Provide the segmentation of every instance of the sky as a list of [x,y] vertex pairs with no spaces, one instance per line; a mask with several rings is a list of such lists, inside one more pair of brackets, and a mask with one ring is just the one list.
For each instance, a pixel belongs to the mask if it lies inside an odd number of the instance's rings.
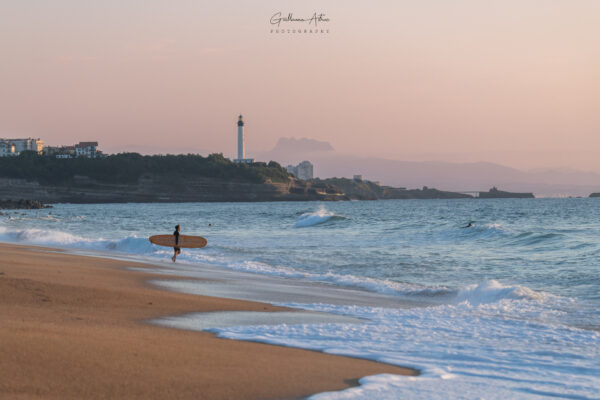
[[[320,1],[305,0],[207,1],[106,0],[102,2],[0,0],[0,137],[38,136],[52,146],[96,139],[107,152],[134,150],[144,153],[219,152],[235,157],[237,114],[244,114],[248,156],[272,148],[279,137],[304,137],[330,142],[338,152],[403,160],[488,161],[525,169],[555,167],[600,171],[600,5],[598,0],[518,0]],[[273,33],[270,19],[278,11],[302,19],[321,12],[330,20],[319,24],[325,33]],[[281,28],[309,27],[306,22],[282,22]]]

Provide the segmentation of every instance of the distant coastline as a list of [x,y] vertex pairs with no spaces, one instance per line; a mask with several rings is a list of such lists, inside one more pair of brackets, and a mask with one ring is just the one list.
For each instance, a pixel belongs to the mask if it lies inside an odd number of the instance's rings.
[[493,187],[487,192],[479,192],[479,198],[534,198],[533,193],[522,193],[508,192],[499,190],[495,187]]
[[243,164],[235,163],[220,154],[212,154],[207,157],[192,155],[143,156],[136,153],[124,153],[100,158],[71,158],[63,159],[35,154],[26,154],[15,157],[0,158],[0,198],[9,200],[32,199],[47,203],[202,202],[244,202],[265,201],[348,200],[346,196],[330,185],[319,185],[297,179],[290,174],[276,162]]
[[[276,162],[243,164],[235,163],[219,154],[213,154],[206,157],[190,155],[143,156],[136,153],[124,153],[101,158],[80,158],[66,159],[30,154],[0,159],[0,198],[12,202],[27,199],[45,203],[209,202],[313,201],[373,200],[394,199],[466,199],[476,197],[465,193],[438,190],[434,188],[409,189],[383,186],[375,182],[343,178],[315,179],[306,181],[295,178]],[[534,198],[533,193],[515,193],[500,191],[494,187],[488,192],[479,192],[479,198]]]

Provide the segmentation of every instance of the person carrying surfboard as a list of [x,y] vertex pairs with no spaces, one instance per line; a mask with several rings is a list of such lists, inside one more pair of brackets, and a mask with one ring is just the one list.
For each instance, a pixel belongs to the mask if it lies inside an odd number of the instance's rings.
[[179,236],[180,226],[179,224],[175,226],[175,230],[173,234],[175,237],[174,256],[172,257],[172,261],[175,262],[176,262],[176,258],[181,252],[181,248],[177,246],[179,243]]
[[181,249],[186,248],[195,249],[204,248],[207,244],[207,240],[200,236],[180,235],[180,226],[177,225],[173,234],[159,235],[154,235],[149,237],[149,240],[152,244],[162,246],[173,248],[174,252],[172,259],[173,263],[176,261],[177,255],[181,254]]

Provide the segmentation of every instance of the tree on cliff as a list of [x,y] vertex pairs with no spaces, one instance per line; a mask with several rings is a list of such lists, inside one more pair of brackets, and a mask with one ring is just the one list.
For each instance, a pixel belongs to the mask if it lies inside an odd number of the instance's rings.
[[212,154],[206,157],[194,154],[182,155],[162,155],[144,156],[137,153],[124,153],[113,155],[103,158],[83,158],[59,159],[49,156],[42,156],[32,152],[25,152],[17,157],[6,157],[0,158],[0,176],[4,177],[25,179],[29,181],[36,181],[42,184],[68,184],[74,182],[76,176],[84,176],[99,182],[128,184],[137,182],[143,173],[175,180],[181,180],[187,178],[202,177],[254,183],[262,183],[268,180],[275,182],[286,182],[290,179],[287,171],[275,162],[249,164],[235,164],[221,154]]

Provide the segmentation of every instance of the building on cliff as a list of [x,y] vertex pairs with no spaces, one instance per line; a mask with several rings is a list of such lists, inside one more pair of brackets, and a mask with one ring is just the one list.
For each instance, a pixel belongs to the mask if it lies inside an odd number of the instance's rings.
[[244,123],[241,113],[237,123],[238,142],[237,153],[238,157],[233,161],[236,163],[250,164],[254,163],[254,158],[246,158],[245,151],[244,125]]
[[0,157],[4,157],[17,156],[18,154],[15,149],[15,147],[14,143],[6,141],[0,141]]
[[[10,144],[14,145],[14,151],[9,154],[7,152],[7,156],[12,155],[17,155],[24,151],[34,151],[41,155],[44,148],[44,142],[39,138],[36,139],[32,138],[26,138],[12,139],[0,138],[0,143],[7,143],[10,148]],[[6,145],[4,145],[5,150],[6,149]],[[15,152],[17,154],[11,154]]]
[[98,142],[80,142],[75,145],[75,156],[78,157],[96,158],[98,155],[97,146],[98,148]]
[[75,146],[48,146],[44,148],[44,155],[50,156],[54,156],[57,158],[75,158]]
[[73,158],[78,157],[95,158],[102,157],[103,153],[97,149],[98,145],[98,142],[79,142],[78,144],[70,146],[48,146],[44,148],[44,154],[50,156],[54,156],[57,158]]
[[308,161],[303,161],[296,166],[288,165],[286,169],[288,173],[292,174],[298,178],[304,180],[308,180],[313,179],[313,164]]

